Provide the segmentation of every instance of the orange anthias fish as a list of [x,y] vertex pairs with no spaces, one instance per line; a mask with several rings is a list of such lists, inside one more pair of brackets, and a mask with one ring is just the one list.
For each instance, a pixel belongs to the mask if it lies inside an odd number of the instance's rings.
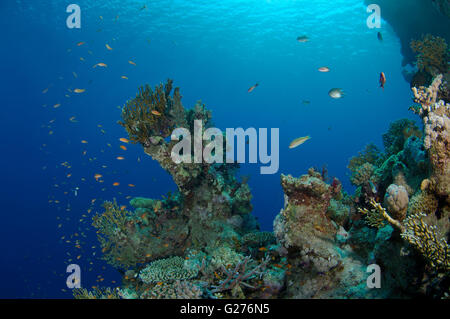
[[97,64],[92,67],[95,68],[98,66],[101,67],[107,67],[107,64],[103,63],[97,63]]
[[381,71],[380,75],[379,84],[380,82],[380,87],[384,89],[384,86],[386,82],[386,77],[383,71],[382,73]]
[[248,93],[250,93],[260,84],[257,83],[248,89]]
[[152,114],[157,116],[161,116],[161,113],[155,110],[152,110],[151,112]]
[[129,140],[125,138],[119,138],[120,141],[124,143],[129,143]]

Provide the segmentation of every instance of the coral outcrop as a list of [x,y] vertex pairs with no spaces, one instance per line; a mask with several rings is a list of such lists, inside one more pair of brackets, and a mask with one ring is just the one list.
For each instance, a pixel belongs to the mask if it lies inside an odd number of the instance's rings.
[[[274,232],[260,232],[255,218],[251,216],[251,193],[246,179],[239,181],[236,177],[237,165],[195,161],[195,154],[177,154],[189,160],[185,162],[173,161],[172,154],[176,144],[171,131],[181,125],[192,135],[202,135],[212,124],[210,112],[199,102],[189,111],[182,106],[179,89],[173,90],[171,81],[152,89],[148,86],[141,89],[135,99],[128,101],[122,112],[122,123],[133,142],[141,144],[145,152],[170,173],[179,189],[160,199],[132,198],[130,211],[115,201],[104,203],[104,211],[93,218],[105,260],[123,273],[123,281],[120,289],[75,290],[77,298],[296,298],[403,298],[427,295],[436,298],[444,297],[449,290],[450,252],[448,240],[450,234],[449,105],[441,99],[443,76],[437,75],[429,87],[412,88],[417,105],[411,108],[423,120],[424,132],[412,120],[404,119],[392,123],[383,137],[384,153],[371,143],[349,162],[350,180],[357,188],[353,196],[343,192],[339,179],[329,179],[326,173],[310,169],[302,176],[281,175],[281,185],[286,203],[274,220]],[[376,264],[381,270],[382,288],[371,289],[367,283],[369,266]]]

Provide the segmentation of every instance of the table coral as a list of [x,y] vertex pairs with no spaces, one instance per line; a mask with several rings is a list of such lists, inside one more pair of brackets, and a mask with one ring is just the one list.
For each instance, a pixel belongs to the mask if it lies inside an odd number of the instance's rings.
[[184,259],[180,257],[176,256],[170,258],[157,260],[152,262],[145,268],[140,272],[139,277],[144,283],[173,282],[171,281],[191,279],[196,277],[198,273],[195,269],[191,269],[184,267]]

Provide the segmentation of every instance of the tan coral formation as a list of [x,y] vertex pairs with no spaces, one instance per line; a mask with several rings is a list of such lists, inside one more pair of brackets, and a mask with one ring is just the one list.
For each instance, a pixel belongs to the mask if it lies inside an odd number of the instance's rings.
[[438,196],[442,197],[448,202],[450,202],[450,110],[450,105],[442,101],[436,101],[438,94],[440,85],[442,81],[442,75],[437,75],[429,88],[412,88],[416,102],[421,104],[421,109],[419,113],[423,121],[425,134],[424,142],[424,146],[428,151],[433,174],[430,178],[433,182],[434,187],[434,191]]
[[405,219],[408,206],[409,199],[407,190],[403,186],[399,186],[395,184],[392,184],[387,188],[384,200],[386,206],[388,210],[394,218],[400,221]]

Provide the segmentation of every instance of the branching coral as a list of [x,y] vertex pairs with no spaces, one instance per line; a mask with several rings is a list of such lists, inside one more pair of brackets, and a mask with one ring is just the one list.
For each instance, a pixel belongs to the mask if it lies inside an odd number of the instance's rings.
[[[430,226],[423,221],[426,215],[421,213],[408,216],[402,223],[392,218],[381,205],[373,199],[369,202],[373,210],[369,210],[365,208],[358,208],[360,211],[368,216],[370,220],[375,219],[379,221],[383,218],[401,231],[401,236],[410,244],[417,249],[428,262],[433,269],[446,271],[446,272],[450,271],[450,247],[447,243],[444,238],[438,236],[436,226]],[[373,226],[378,226],[377,222]]]
[[[429,87],[420,86],[419,88],[413,87],[412,90],[415,98],[414,99],[415,102],[420,104],[421,106],[418,111],[419,115],[422,115],[423,112],[431,111],[431,106],[435,104],[437,101],[440,86],[442,82],[443,76],[442,74],[438,74],[433,80],[433,81]],[[414,108],[414,112],[417,113],[416,108]]]
[[405,221],[405,231],[400,235],[418,250],[426,259],[429,263],[431,267],[449,272],[450,270],[450,247],[447,243],[444,238],[438,238],[436,230],[436,226],[431,226],[426,224],[423,219],[427,215],[423,214],[415,214],[408,217]]
[[246,281],[252,280],[256,277],[262,279],[269,261],[269,256],[268,254],[262,262],[251,268],[249,264],[252,260],[250,256],[246,257],[233,268],[232,269],[228,269],[222,265],[222,270],[225,275],[225,279],[221,280],[218,285],[212,287],[211,293],[219,293],[225,291],[231,290],[234,297],[242,295],[242,285],[244,288],[257,289]]
[[366,215],[366,222],[371,226],[378,228],[382,228],[384,225],[384,221],[388,221],[389,223],[403,231],[404,227],[400,222],[392,218],[381,205],[382,204],[376,202],[372,197],[369,202],[373,209],[361,208],[357,208],[362,214]]
[[448,47],[446,42],[443,38],[429,34],[427,34],[420,40],[413,40],[411,43],[411,47],[413,51],[417,53],[417,65],[420,70],[424,70],[432,74],[435,67],[439,72],[447,73],[448,67]]

